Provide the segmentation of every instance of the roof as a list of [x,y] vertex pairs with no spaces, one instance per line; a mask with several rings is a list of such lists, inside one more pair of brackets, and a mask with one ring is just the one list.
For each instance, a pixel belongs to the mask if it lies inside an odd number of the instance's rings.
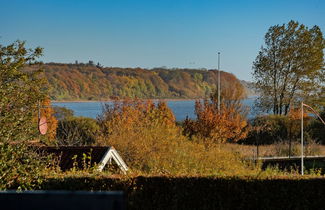
[[36,151],[41,154],[52,154],[58,157],[60,169],[64,171],[73,168],[74,164],[79,168],[84,168],[85,163],[90,163],[91,166],[93,166],[95,162],[96,164],[100,164],[103,158],[110,149],[111,147],[89,146],[64,146],[56,147],[42,146],[36,148]]

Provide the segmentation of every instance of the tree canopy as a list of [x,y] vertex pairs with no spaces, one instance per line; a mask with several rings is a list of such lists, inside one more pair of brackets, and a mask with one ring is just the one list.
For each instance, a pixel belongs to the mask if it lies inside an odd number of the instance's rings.
[[42,72],[39,67],[35,70],[23,70],[26,65],[38,65],[37,58],[42,55],[42,48],[28,49],[25,46],[25,42],[17,41],[6,46],[0,45],[0,129],[0,141],[3,142],[32,139],[37,133],[37,120],[34,124],[35,118],[35,113],[37,117],[37,110],[38,102],[45,99],[46,95],[45,86],[46,80],[40,76]]
[[287,24],[271,26],[265,36],[265,44],[259,52],[253,65],[253,76],[256,87],[260,94],[257,103],[257,107],[264,111],[271,111],[275,114],[283,115],[287,115],[292,105],[294,105],[299,101],[303,100],[312,104],[317,104],[324,99],[323,87],[325,74],[324,69],[324,55],[325,41],[322,33],[319,27],[315,26],[310,29],[306,26],[295,21],[291,21]]
[[226,86],[221,90],[220,105],[220,109],[218,109],[218,98],[217,96],[218,90],[211,94],[210,99],[206,99],[202,101],[197,100],[195,104],[195,111],[197,118],[194,120],[188,118],[184,121],[183,128],[184,128],[183,133],[191,138],[195,137],[200,139],[204,139],[205,143],[212,142],[217,143],[232,142],[236,142],[246,137],[248,130],[246,118],[247,110],[245,106],[243,106],[241,100],[245,97],[243,84],[238,83],[232,83],[232,85]]
[[[121,99],[126,98],[156,99],[173,98],[200,98],[209,97],[212,92],[216,89],[217,79],[217,70],[181,69],[169,69],[157,68],[153,69],[135,68],[103,67],[99,67],[81,64],[62,64],[52,63],[44,65],[45,74],[50,86],[49,96],[54,100],[102,100],[113,99],[117,97]],[[222,90],[230,87],[241,83],[233,74],[221,71]]]

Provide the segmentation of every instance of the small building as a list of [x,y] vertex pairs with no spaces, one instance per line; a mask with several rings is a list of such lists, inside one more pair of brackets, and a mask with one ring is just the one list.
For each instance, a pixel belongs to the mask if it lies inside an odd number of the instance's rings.
[[97,166],[97,170],[101,171],[107,166],[112,165],[112,160],[118,166],[123,173],[125,173],[129,170],[127,166],[123,160],[114,147],[90,146],[64,146],[56,147],[42,146],[35,149],[40,154],[51,154],[58,158],[59,165],[61,170],[65,171],[70,169],[74,167],[84,168],[86,163],[88,167],[89,166]]

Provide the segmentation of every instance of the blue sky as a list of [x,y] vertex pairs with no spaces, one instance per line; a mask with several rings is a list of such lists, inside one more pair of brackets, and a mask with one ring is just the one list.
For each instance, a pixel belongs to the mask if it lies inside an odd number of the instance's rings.
[[233,73],[240,79],[251,80],[251,70],[252,64],[263,42],[263,38],[268,28],[273,25],[286,23],[292,19],[311,27],[317,24],[325,33],[325,0],[280,0],[268,1],[248,0],[244,1],[210,0],[116,0],[38,0],[0,0],[0,43],[4,45],[19,39],[26,40],[29,47],[40,46],[44,48],[44,55],[41,60],[45,62],[63,62],[72,63],[76,60],[87,63],[89,59],[106,66],[131,67],[140,67],[149,68],[165,66],[171,68],[217,68],[217,52],[221,51],[221,69]]

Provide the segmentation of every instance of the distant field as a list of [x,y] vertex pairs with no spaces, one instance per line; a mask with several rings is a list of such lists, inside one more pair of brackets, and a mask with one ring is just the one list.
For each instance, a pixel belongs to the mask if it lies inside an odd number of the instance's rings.
[[[289,156],[289,144],[278,143],[277,144],[267,145],[262,145],[258,146],[258,149],[259,157],[270,157]],[[253,158],[257,156],[257,146],[251,145],[229,144],[225,147],[240,154],[244,157],[249,158]],[[325,145],[315,144],[306,144],[304,154],[310,156],[316,155],[318,156],[325,155]],[[300,145],[299,143],[293,143],[292,146],[291,154],[292,156],[301,154]]]

